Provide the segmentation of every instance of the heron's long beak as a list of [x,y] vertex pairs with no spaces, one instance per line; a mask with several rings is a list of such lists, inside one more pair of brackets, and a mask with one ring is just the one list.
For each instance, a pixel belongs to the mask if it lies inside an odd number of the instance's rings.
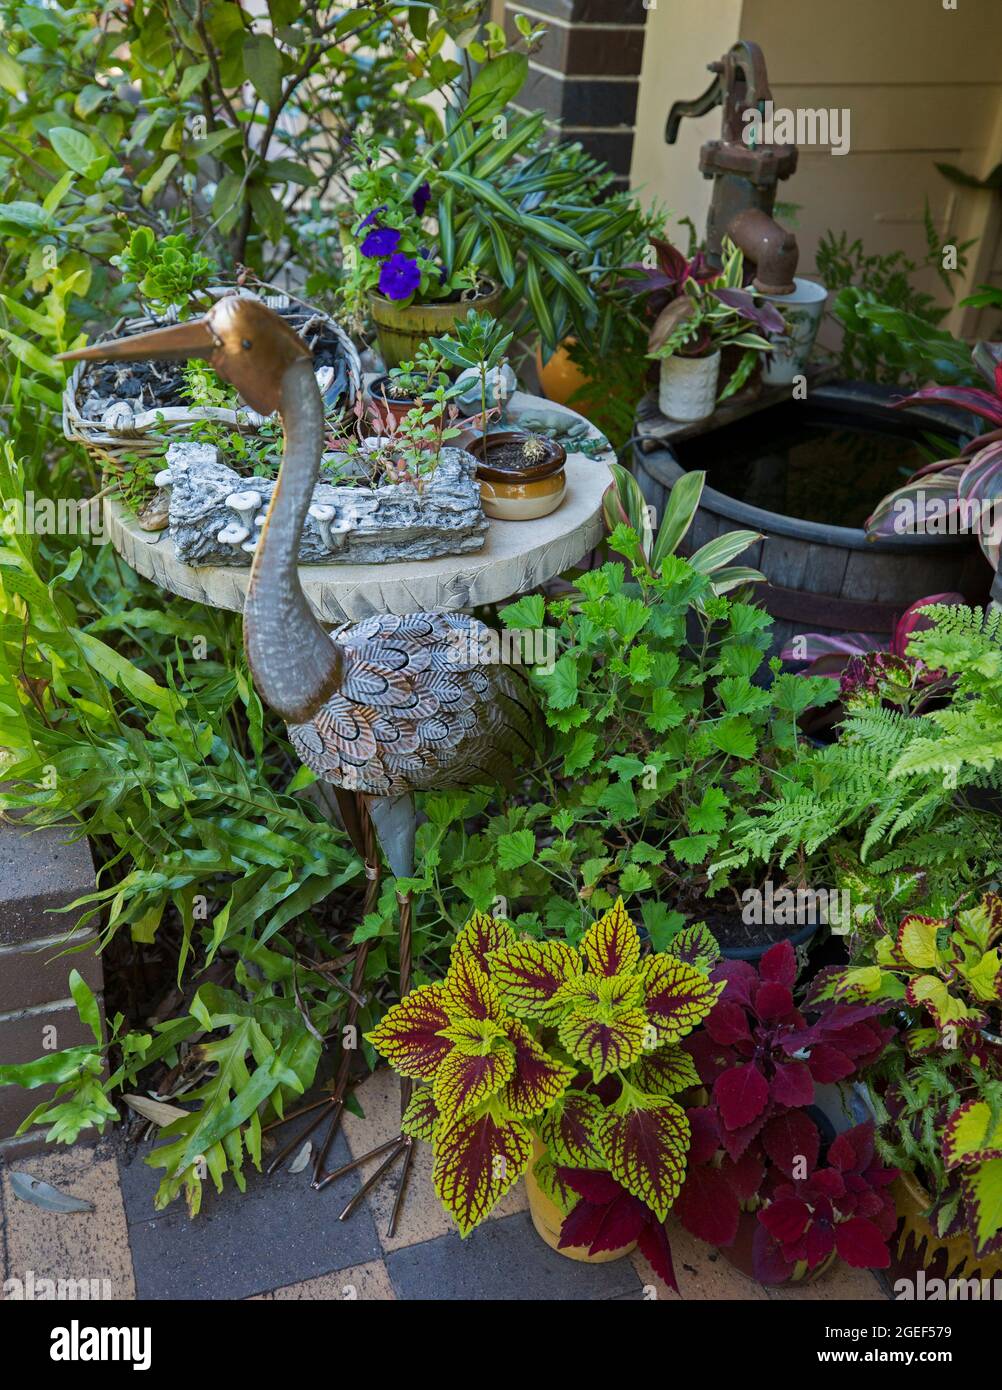
[[58,355],[56,361],[93,361],[186,360],[197,357],[208,359],[218,344],[209,327],[206,319],[200,318],[181,323],[95,344]]

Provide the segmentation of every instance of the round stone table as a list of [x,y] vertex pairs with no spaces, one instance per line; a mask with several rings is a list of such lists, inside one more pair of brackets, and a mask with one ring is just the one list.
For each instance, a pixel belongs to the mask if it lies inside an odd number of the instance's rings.
[[[373,614],[468,609],[481,604],[498,602],[531,590],[574,565],[598,543],[604,531],[600,501],[612,478],[606,462],[569,452],[566,467],[567,488],[562,504],[548,516],[532,521],[508,522],[491,519],[483,548],[478,552],[417,561],[376,564],[301,565],[298,571],[302,587],[320,618],[331,622],[356,621]],[[118,499],[105,502],[105,521],[110,541],[130,566],[168,591],[219,609],[242,611],[250,566],[190,566],[177,560],[168,531],[144,532],[133,515]],[[509,407],[513,421],[541,407],[574,420],[582,418],[570,409],[516,392]]]

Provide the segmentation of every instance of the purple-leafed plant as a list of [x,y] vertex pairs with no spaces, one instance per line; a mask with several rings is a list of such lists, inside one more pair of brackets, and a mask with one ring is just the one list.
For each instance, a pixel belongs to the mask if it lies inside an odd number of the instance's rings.
[[989,562],[997,571],[1002,550],[1002,525],[995,525],[994,509],[1002,504],[1002,343],[978,343],[972,358],[990,387],[926,386],[896,403],[899,408],[932,401],[977,415],[993,426],[990,431],[971,440],[958,457],[931,462],[919,469],[904,485],[885,496],[868,519],[865,528],[869,538],[921,533],[942,534],[960,530],[974,531]]
[[930,668],[916,657],[909,655],[908,646],[912,635],[933,625],[932,619],[923,611],[931,605],[964,605],[964,596],[956,591],[922,597],[907,608],[897,622],[889,644],[882,643],[879,634],[864,632],[798,634],[783,647],[781,654],[785,661],[807,663],[799,674],[813,676],[840,676],[840,694],[842,705],[861,698],[909,713],[917,713],[949,688],[951,682],[939,671]]
[[[765,1282],[781,1282],[803,1258],[811,1268],[826,1241],[825,1230],[840,1220],[858,1216],[870,1221],[878,1205],[864,1198],[861,1172],[848,1179],[851,1153],[867,1159],[867,1142],[854,1130],[820,1165],[822,1137],[808,1110],[815,1100],[815,1084],[847,1081],[879,1058],[893,1033],[880,1022],[882,1005],[813,1006],[807,1018],[795,1003],[796,956],[789,941],[776,944],[763,956],[759,971],[746,962],[720,962],[712,976],[727,982],[701,1029],[684,1043],[708,1094],[707,1104],[688,1110],[692,1136],[687,1179],[673,1210],[687,1231],[725,1249],[737,1240],[742,1211],[757,1207],[766,1235],[777,1238],[771,1227],[787,1215],[778,1252],[758,1238],[764,1256],[756,1275]],[[874,1230],[858,1228],[859,1240],[826,1247],[851,1251],[850,1262],[872,1267],[889,1263],[879,1239],[887,1218]],[[765,1215],[781,1197],[787,1204],[766,1223]],[[870,1187],[886,1185],[869,1173]],[[800,1251],[815,1226],[807,1254]]]

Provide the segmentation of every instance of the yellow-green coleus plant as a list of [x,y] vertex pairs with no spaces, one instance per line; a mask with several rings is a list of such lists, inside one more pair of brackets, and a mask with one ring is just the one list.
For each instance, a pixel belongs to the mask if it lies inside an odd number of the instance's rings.
[[934,1026],[919,1026],[909,1032],[908,1041],[913,1051],[939,1044],[948,1030],[959,1036],[961,1030],[978,1030],[995,1019],[1002,997],[1002,960],[997,944],[1002,934],[1002,897],[987,893],[975,907],[962,911],[953,919],[908,915],[902,919],[896,936],[883,935],[876,944],[873,964],[856,967],[839,976],[832,991],[837,997],[893,1002],[900,1001],[927,1013]]
[[476,913],[457,936],[445,980],[415,989],[388,1012],[368,1039],[400,1075],[419,1082],[404,1119],[404,1130],[434,1147],[434,1188],[464,1236],[481,1222],[530,1165],[535,1140],[544,1147],[534,1170],[544,1187],[567,1213],[577,1198],[563,1176],[571,1170],[603,1170],[662,1223],[683,1182],[690,1136],[687,1116],[672,1096],[699,1081],[693,1063],[677,1044],[708,1014],[724,986],[708,978],[718,947],[704,927],[685,928],[666,952],[642,956],[639,936],[620,900],[587,930],[578,949],[559,941],[520,940],[510,922]]

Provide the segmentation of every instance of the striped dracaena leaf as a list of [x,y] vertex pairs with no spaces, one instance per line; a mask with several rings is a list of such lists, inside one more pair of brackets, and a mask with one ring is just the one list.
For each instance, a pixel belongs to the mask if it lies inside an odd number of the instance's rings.
[[561,1019],[558,1029],[560,1042],[573,1057],[592,1072],[593,1079],[597,1082],[612,1072],[629,1066],[641,1055],[648,1036],[648,1023],[644,1010],[628,1005],[607,1005],[598,1010],[585,1007],[574,1008]]
[[629,1192],[647,1205],[659,1220],[664,1220],[683,1183],[690,1138],[690,1125],[684,1110],[670,1098],[647,1097],[644,1107],[631,1109],[625,1113],[606,1112],[603,1119],[602,1140],[610,1173]]
[[[435,1101],[446,1123],[469,1112],[500,1091],[511,1078],[515,1068],[515,1051],[504,1037],[484,1035],[494,1027],[489,1021],[465,1020],[462,1025],[445,1030],[456,1045],[437,1067],[433,1085]],[[457,1035],[463,1033],[465,1037],[457,1040]]]
[[523,941],[491,953],[489,960],[490,977],[501,999],[510,1011],[521,1018],[545,1020],[552,1019],[559,1010],[554,1008],[553,997],[565,982],[581,973],[582,964],[579,952],[562,942]]
[[460,931],[452,948],[452,956],[461,953],[472,955],[482,969],[489,973],[488,956],[490,952],[515,945],[517,940],[515,930],[508,921],[476,911]]
[[401,1076],[428,1081],[433,1079],[440,1063],[452,1050],[453,1044],[441,1035],[441,1031],[449,1026],[450,1018],[445,1006],[443,984],[419,986],[388,1011],[376,1029],[366,1035],[367,1040],[393,1067]]
[[538,1124],[540,1138],[558,1165],[571,1168],[602,1169],[607,1165],[600,1138],[601,1128],[606,1112],[597,1096],[582,1091],[567,1091]]
[[404,1134],[432,1145],[440,1117],[440,1112],[435,1101],[432,1086],[424,1085],[415,1088],[401,1121],[401,1129]]
[[640,939],[620,897],[613,906],[588,928],[581,942],[581,949],[585,957],[588,971],[598,975],[611,976],[629,972],[637,965],[640,955]]
[[655,1027],[659,1045],[665,1045],[679,1041],[707,1016],[724,987],[724,981],[712,983],[705,974],[691,965],[667,955],[650,956],[640,964],[639,971],[644,983],[644,1004],[647,1018]]
[[891,537],[901,534],[913,534],[944,528],[958,511],[957,488],[966,466],[961,462],[949,464],[934,474],[912,478],[909,482],[885,496],[865,523],[866,535],[872,538]]
[[442,1203],[455,1219],[461,1236],[466,1236],[489,1215],[490,1211],[526,1170],[532,1151],[531,1131],[518,1119],[498,1119],[490,1108],[482,1112],[476,1111],[441,1124],[437,1134],[433,1172],[433,1186]]
[[442,984],[442,1003],[452,1019],[463,1017],[478,1019],[500,1020],[504,1011],[497,989],[485,971],[471,953],[459,952],[453,955],[445,979]]
[[700,1086],[700,1079],[692,1058],[680,1047],[671,1045],[644,1056],[634,1065],[629,1078],[638,1091],[651,1096],[671,1096],[690,1087]]
[[547,1110],[566,1090],[575,1077],[572,1069],[553,1059],[532,1037],[525,1025],[515,1020],[509,1020],[505,1027],[505,1035],[514,1048],[514,1070],[499,1096],[507,1114],[517,1117],[526,1118],[536,1116]]

